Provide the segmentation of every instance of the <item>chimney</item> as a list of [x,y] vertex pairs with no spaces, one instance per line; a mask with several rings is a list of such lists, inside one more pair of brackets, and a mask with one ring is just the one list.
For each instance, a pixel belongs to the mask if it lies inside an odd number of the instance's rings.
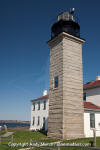
[[43,96],[47,95],[47,90],[44,90],[43,92]]
[[100,76],[96,76],[96,80],[100,80]]

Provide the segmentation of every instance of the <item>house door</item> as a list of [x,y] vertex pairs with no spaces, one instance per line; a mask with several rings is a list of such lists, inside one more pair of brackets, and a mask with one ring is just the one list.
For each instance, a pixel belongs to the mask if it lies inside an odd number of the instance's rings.
[[45,130],[45,117],[43,117],[43,130]]

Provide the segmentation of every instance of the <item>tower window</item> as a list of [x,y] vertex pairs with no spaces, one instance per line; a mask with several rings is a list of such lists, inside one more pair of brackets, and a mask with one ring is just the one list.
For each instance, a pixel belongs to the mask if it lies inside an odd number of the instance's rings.
[[40,102],[38,102],[38,110],[40,110]]
[[33,117],[33,126],[35,123],[35,117]]
[[83,95],[83,100],[86,101],[86,92],[84,92]]
[[95,114],[94,113],[90,113],[90,128],[95,128]]
[[54,88],[58,88],[58,76],[55,76],[54,79]]
[[37,125],[40,125],[40,117],[38,115],[38,120]]
[[35,111],[35,103],[33,103],[33,111]]

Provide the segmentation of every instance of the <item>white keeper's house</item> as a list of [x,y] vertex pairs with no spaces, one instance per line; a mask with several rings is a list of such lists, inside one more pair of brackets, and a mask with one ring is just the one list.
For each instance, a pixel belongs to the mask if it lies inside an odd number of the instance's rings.
[[[84,108],[84,133],[85,137],[93,137],[93,129],[96,129],[96,136],[100,136],[100,77],[98,77],[100,76],[96,77],[96,81],[92,81],[85,84],[84,85],[83,87],[84,91],[84,98],[83,102]],[[32,105],[31,106],[31,121],[30,130],[35,130],[33,131],[39,130],[43,130],[47,131],[48,129],[48,124],[49,106],[49,93],[48,95],[46,91],[44,91],[42,96],[31,101]]]
[[84,85],[84,100],[88,101],[86,102],[91,102],[95,104],[96,105],[100,106],[100,76],[97,76],[96,79],[96,81],[91,81],[85,84]]

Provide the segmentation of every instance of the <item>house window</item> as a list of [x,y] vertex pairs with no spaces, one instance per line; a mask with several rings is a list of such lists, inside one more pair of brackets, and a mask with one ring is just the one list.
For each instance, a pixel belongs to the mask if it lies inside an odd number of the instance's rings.
[[37,125],[40,125],[40,117],[38,115],[38,120]]
[[86,101],[86,92],[84,92],[83,95],[83,100]]
[[44,101],[44,108],[42,109],[46,110],[46,101]]
[[33,111],[35,111],[35,103],[33,103]]
[[58,88],[58,76],[57,76],[55,77],[54,78],[54,88]]
[[40,102],[38,102],[38,110],[40,110]]
[[90,113],[90,128],[95,128],[95,114],[94,113]]
[[33,126],[35,123],[35,117],[33,117]]

